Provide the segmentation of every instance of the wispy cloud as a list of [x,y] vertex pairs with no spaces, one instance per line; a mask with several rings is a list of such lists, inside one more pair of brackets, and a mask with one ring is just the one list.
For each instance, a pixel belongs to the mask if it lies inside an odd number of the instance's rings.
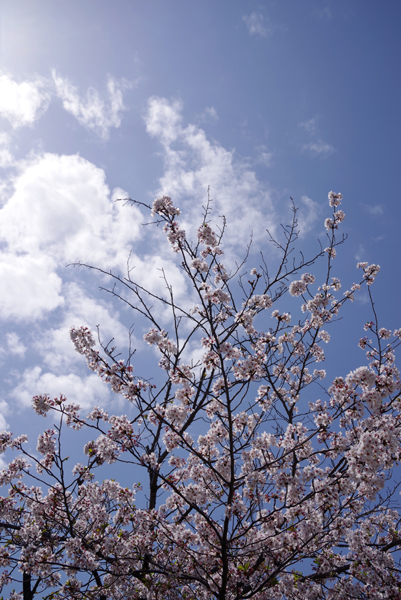
[[262,13],[254,12],[249,15],[245,15],[241,18],[245,23],[248,30],[251,35],[257,35],[265,37],[272,33],[272,29],[270,25],[266,20]]
[[0,356],[7,356],[5,355],[17,356],[23,358],[27,349],[25,345],[21,341],[18,335],[14,332],[10,332],[4,335],[5,343],[0,349]]
[[11,124],[15,128],[33,124],[46,110],[50,101],[50,96],[48,81],[42,78],[17,82],[8,74],[4,73],[0,75],[0,116],[7,119]]
[[287,31],[287,27],[281,24],[273,23],[270,19],[266,17],[260,12],[253,11],[251,14],[242,16],[242,19],[246,26],[250,35],[255,36],[265,37],[266,38],[273,34],[277,31],[285,32]]
[[385,208],[383,204],[370,205],[362,203],[359,204],[371,215],[374,216],[382,215],[384,212],[384,208]]
[[324,6],[326,7],[318,7],[314,8],[313,13],[316,17],[317,18],[321,20],[331,20],[335,17],[333,17],[333,13],[330,7],[328,6]]
[[62,100],[64,109],[73,115],[78,121],[82,125],[86,128],[94,131],[104,140],[108,139],[111,128],[117,128],[121,126],[122,114],[125,109],[123,101],[123,91],[134,86],[131,82],[124,80],[118,81],[112,77],[108,77],[107,84],[108,97],[106,101],[95,88],[89,87],[86,93],[86,97],[80,96],[78,90],[69,80],[58,75],[55,70],[51,70],[55,86],[57,96]]
[[358,261],[358,262],[367,260],[366,255],[366,248],[361,244],[360,244],[355,255],[355,260]]
[[47,329],[42,327],[33,344],[36,354],[42,357],[46,367],[55,372],[60,372],[71,367],[82,360],[80,356],[75,350],[69,336],[70,327],[86,326],[91,329],[97,324],[101,324],[101,332],[103,340],[107,342],[114,337],[113,344],[122,347],[127,345],[128,339],[128,332],[119,320],[120,314],[114,307],[110,307],[106,302],[92,296],[80,286],[75,283],[65,283],[63,287],[63,293],[65,301],[63,313],[57,325]]
[[192,124],[184,125],[182,115],[182,103],[178,101],[169,101],[165,98],[153,97],[148,101],[148,109],[145,119],[148,133],[162,144],[165,170],[156,193],[172,195],[175,201],[181,202],[188,200],[185,207],[189,227],[200,218],[199,213],[193,214],[194,207],[205,203],[207,185],[211,186],[214,214],[226,216],[230,225],[227,230],[226,242],[231,242],[237,249],[239,242],[247,243],[251,230],[257,239],[264,236],[267,227],[274,233],[278,221],[268,187],[259,181],[255,173],[246,161],[236,156],[234,150],[228,150],[214,141],[209,140],[204,130]]
[[4,132],[0,134],[0,167],[5,168],[11,166],[14,160],[10,150],[11,142],[11,136]]
[[[9,426],[6,420],[6,415],[10,414],[10,409],[6,401],[2,399],[0,399],[0,431],[2,431],[8,428]],[[8,463],[1,456],[0,461],[0,468],[4,468]]]
[[317,133],[318,121],[318,117],[313,117],[313,118],[307,121],[303,122],[300,123],[299,126],[312,135],[316,135]]
[[327,157],[335,152],[335,148],[330,144],[319,139],[319,140],[314,141],[304,144],[302,147],[303,152],[309,153],[311,155],[315,157],[321,156],[322,157]]
[[206,107],[203,112],[199,115],[198,120],[200,122],[209,123],[213,123],[217,122],[219,117],[218,118],[217,110],[212,106],[210,107]]
[[[110,129],[120,127],[124,109],[123,92],[135,84],[124,79],[118,80],[110,76],[107,81],[107,91],[105,97],[94,88],[90,87],[84,97],[80,95],[78,90],[68,79],[57,74],[55,70],[52,70],[52,79],[41,77],[19,81],[15,80],[10,74],[4,72],[0,73],[0,116],[8,120],[14,129],[24,126],[29,126],[39,119],[47,109],[54,94],[62,100],[64,109],[75,117],[82,126],[97,133],[99,137],[105,140],[109,137]],[[10,166],[12,159],[11,154],[5,146],[4,133],[0,141],[0,167]]]
[[261,145],[255,148],[256,157],[255,155],[255,163],[259,165],[261,165],[265,167],[271,167],[273,159],[273,152],[270,151],[266,145]]
[[320,218],[322,212],[320,204],[305,195],[301,197],[301,202],[298,208],[297,216],[298,226],[300,233],[300,237],[303,237],[312,230],[314,225]]
[[271,152],[262,151],[259,156],[257,160],[258,164],[260,164],[266,167],[270,167],[272,163],[273,155],[273,153]]
[[319,127],[318,123],[321,117],[315,116],[309,120],[299,123],[299,127],[307,133],[310,140],[301,144],[301,151],[313,157],[317,157],[326,158],[335,152],[335,148],[329,143],[322,140],[319,131]]

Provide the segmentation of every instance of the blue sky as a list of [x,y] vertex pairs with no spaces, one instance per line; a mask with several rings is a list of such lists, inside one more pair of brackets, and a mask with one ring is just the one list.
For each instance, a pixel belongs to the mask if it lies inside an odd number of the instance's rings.
[[[134,316],[97,289],[106,282],[89,272],[64,266],[77,260],[122,273],[131,250],[137,278],[155,291],[163,290],[157,269],[163,266],[181,299],[189,294],[172,254],[157,231],[139,226],[147,217],[134,208],[113,203],[116,198],[128,196],[149,204],[160,192],[174,196],[189,230],[195,226],[210,184],[216,215],[226,214],[228,222],[227,247],[231,262],[240,257],[253,230],[255,252],[264,248],[273,263],[276,257],[266,241],[265,228],[278,232],[280,222],[288,222],[290,196],[300,208],[301,247],[308,254],[318,250],[316,239],[324,237],[323,220],[329,215],[327,193],[331,190],[343,192],[346,217],[343,230],[350,237],[337,258],[338,272],[349,286],[357,277],[355,267],[359,259],[382,265],[374,292],[382,327],[400,327],[399,201],[401,84],[399,74],[401,5],[398,1],[352,0],[291,0],[257,2],[252,0],[146,0],[84,0],[5,0],[1,3],[0,106],[0,314],[3,341],[0,350],[0,425],[16,433],[39,431],[44,422],[30,413],[30,398],[37,393],[66,394],[70,400],[89,406],[116,404],[116,412],[126,411],[74,352],[68,333],[71,325],[101,326],[105,340],[113,336],[123,351]],[[333,342],[330,373],[342,375],[365,361],[356,344],[371,316],[365,293],[346,311]],[[152,357],[143,342],[141,323],[135,324],[136,374],[148,368]]]

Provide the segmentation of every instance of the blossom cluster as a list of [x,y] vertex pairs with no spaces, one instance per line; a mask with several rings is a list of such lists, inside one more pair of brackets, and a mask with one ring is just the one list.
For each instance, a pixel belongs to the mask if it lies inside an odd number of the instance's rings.
[[172,217],[180,215],[180,210],[176,207],[174,207],[171,197],[167,196],[164,196],[154,200],[151,213],[151,216],[155,216],[156,214],[166,216]]
[[301,296],[306,292],[308,284],[312,284],[315,282],[315,278],[312,274],[304,273],[299,281],[295,281],[291,283],[289,287],[289,291],[292,296]]
[[155,328],[151,328],[148,333],[144,334],[143,338],[150,346],[155,345],[164,353],[170,354],[174,354],[177,352],[177,348],[174,342],[173,342],[168,338],[168,334],[163,330],[159,330]]
[[359,262],[357,265],[357,269],[362,268],[364,273],[363,277],[366,280],[366,284],[369,286],[373,284],[377,275],[380,271],[380,266],[374,264],[370,265],[366,262]]
[[133,366],[127,365],[121,360],[110,365],[100,356],[98,351],[92,348],[95,344],[94,339],[90,331],[87,327],[75,328],[70,329],[70,335],[75,347],[76,351],[85,357],[89,368],[100,376],[103,381],[109,384],[114,393],[121,394],[131,402],[140,396],[143,391],[148,389],[149,385],[146,381],[139,379],[134,379],[133,374]]

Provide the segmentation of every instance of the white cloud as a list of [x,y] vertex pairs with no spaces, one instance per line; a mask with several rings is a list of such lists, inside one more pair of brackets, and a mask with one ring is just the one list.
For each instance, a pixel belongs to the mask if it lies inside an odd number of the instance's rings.
[[[6,401],[2,399],[0,399],[0,431],[2,431],[8,428],[9,426],[6,419],[6,415],[10,413],[10,410],[8,405]],[[3,464],[1,461],[0,463],[0,467],[1,469]]]
[[183,108],[182,102],[178,100],[170,102],[166,99],[157,97],[151,97],[148,102],[148,111],[145,119],[147,131],[153,137],[158,137],[163,144],[167,145],[176,140],[182,129],[181,125],[182,119],[181,112]]
[[5,334],[6,347],[1,348],[0,352],[4,355],[15,355],[23,358],[25,354],[27,348],[20,340],[19,336],[14,332]]
[[124,207],[123,203],[113,202],[116,196],[128,196],[123,190],[117,189],[111,194],[105,180],[105,172],[80,156],[58,156],[51,153],[29,159],[20,165],[20,173],[15,177],[13,193],[0,212],[0,240],[7,246],[0,255],[0,281],[3,289],[0,298],[0,317],[20,320],[38,318],[64,303],[61,276],[66,263],[82,261],[106,269],[116,269],[121,273],[125,273],[127,259],[134,241],[140,239],[142,216],[137,206]]
[[257,163],[262,165],[266,167],[270,167],[272,165],[273,153],[274,152],[261,151],[256,161]]
[[50,99],[50,95],[48,91],[48,82],[40,77],[30,81],[26,80],[19,83],[14,80],[7,74],[3,73],[0,77],[0,115],[10,121],[11,125],[15,128],[33,124],[47,109]]
[[218,120],[218,117],[216,109],[213,107],[207,107],[205,110],[205,112],[210,118],[214,120]]
[[47,372],[42,373],[42,367],[36,366],[25,370],[20,382],[14,389],[11,395],[24,407],[31,406],[32,397],[41,394],[49,394],[52,398],[64,393],[69,403],[77,403],[85,410],[97,405],[105,405],[111,398],[110,388],[95,374],[91,374],[85,377],[81,377],[73,373],[65,375],[57,375]]
[[298,125],[303,128],[309,133],[313,135],[317,134],[318,122],[318,117],[314,117],[308,121],[302,122]]
[[101,138],[106,140],[109,136],[111,127],[117,128],[121,126],[122,113],[125,109],[123,101],[123,91],[132,87],[132,83],[125,80],[118,81],[112,77],[107,79],[108,101],[104,100],[96,89],[92,87],[88,88],[85,99],[81,97],[77,89],[69,80],[58,75],[55,70],[51,70],[56,90],[57,96],[62,100],[64,109],[73,115],[81,125],[88,129],[95,131]]
[[244,160],[236,158],[234,150],[227,150],[217,143],[208,139],[204,130],[192,124],[184,126],[182,122],[182,104],[178,101],[170,102],[163,98],[154,97],[149,100],[146,118],[147,131],[162,144],[165,169],[157,193],[171,195],[180,205],[187,200],[183,217],[186,227],[193,233],[193,226],[198,224],[202,216],[200,207],[206,203],[208,185],[210,185],[213,201],[213,213],[216,219],[224,214],[228,221],[226,240],[237,250],[245,249],[252,230],[256,239],[264,238],[266,227],[274,233],[277,220],[269,191],[257,178],[255,173]]
[[384,205],[380,204],[374,205],[369,205],[361,203],[360,203],[367,212],[373,216],[382,215],[384,212]]
[[[62,101],[64,109],[72,114],[84,128],[95,131],[104,141],[109,137],[110,129],[121,127],[122,114],[125,109],[123,98],[123,92],[127,89],[132,88],[134,84],[124,79],[117,80],[109,75],[107,81],[107,98],[103,98],[95,88],[89,87],[86,93],[86,97],[82,97],[75,86],[67,79],[57,74],[55,70],[52,70],[52,80],[41,77],[18,82],[6,73],[0,74],[0,116],[6,118],[14,128],[33,124],[47,109],[52,95],[56,94]],[[5,149],[0,149],[0,166],[9,166],[10,158]],[[0,139],[0,148],[3,143]]]
[[[34,158],[21,166],[21,172],[14,180],[14,193],[0,212],[0,238],[7,242],[10,250],[15,253],[27,252],[31,255],[50,255],[59,264],[64,266],[66,262],[90,262],[106,268],[125,265],[132,241],[140,235],[140,226],[141,214],[136,207],[123,208],[122,203],[111,202],[110,191],[105,181],[104,171],[78,155],[62,156],[51,154],[45,154]],[[128,195],[120,189],[121,195]]]
[[0,168],[6,168],[11,166],[14,160],[10,150],[11,141],[11,137],[6,133],[2,132],[0,135]]
[[257,35],[265,37],[272,33],[272,29],[271,25],[266,22],[264,16],[260,13],[254,11],[249,15],[243,15],[242,19],[245,23],[248,30],[251,35]]
[[[136,258],[136,264],[135,269],[131,274],[133,279],[137,282],[141,284],[149,291],[156,296],[170,300],[169,293],[167,285],[173,289],[175,301],[182,307],[188,310],[194,305],[191,299],[192,289],[188,289],[187,284],[188,282],[174,257],[173,253],[169,247],[165,255],[155,253],[145,255],[140,259]],[[171,321],[171,309],[161,303],[156,303],[155,299],[150,299],[143,295],[143,296],[155,309],[155,314],[161,322]],[[164,239],[159,237],[159,241],[164,241]],[[160,246],[166,247],[163,243]]]
[[365,247],[361,244],[360,244],[357,251],[355,255],[355,259],[357,262],[361,262],[367,260],[366,257],[366,251]]
[[13,158],[10,152],[7,148],[1,148],[0,146],[0,167],[2,168],[10,167],[13,161]]
[[300,237],[304,237],[309,231],[311,231],[314,225],[319,218],[322,211],[320,205],[315,201],[311,199],[307,196],[301,196],[301,204],[297,213],[298,226],[300,233]]
[[249,15],[244,15],[242,18],[247,28],[250,35],[254,35],[263,37],[267,37],[275,33],[276,31],[285,32],[288,30],[287,26],[277,23],[273,23],[270,19],[266,18],[263,14],[259,12],[254,11]]
[[65,305],[62,318],[58,326],[44,330],[35,343],[35,348],[38,354],[42,356],[45,363],[52,371],[59,372],[77,363],[83,364],[83,358],[75,350],[69,334],[71,327],[87,326],[92,331],[96,339],[96,328],[99,324],[103,344],[114,338],[113,345],[118,345],[120,350],[128,345],[128,331],[119,320],[119,312],[104,302],[87,295],[84,290],[74,283],[66,284],[64,293]]
[[63,304],[63,299],[60,294],[61,286],[61,280],[54,271],[54,261],[48,257],[23,254],[13,254],[9,252],[1,252],[0,257],[0,288],[2,292],[0,296],[0,319],[11,319],[17,321],[29,320],[41,318],[46,311],[50,311]]
[[356,302],[362,305],[366,305],[371,302],[368,294],[366,291],[361,292],[363,293],[359,292],[355,296],[355,298]]
[[[188,299],[182,273],[170,256],[164,257],[157,252],[149,257],[149,245],[143,243],[144,229],[140,226],[144,219],[138,207],[113,201],[128,196],[127,192],[118,188],[111,193],[105,181],[105,172],[80,156],[58,156],[51,153],[31,158],[20,166],[20,173],[14,178],[14,192],[0,212],[0,239],[6,246],[0,257],[0,282],[3,291],[0,297],[0,318],[22,321],[38,319],[59,306],[63,309],[60,326],[46,329],[42,353],[47,364],[54,367],[65,359],[68,363],[74,360],[68,337],[69,328],[73,325],[87,325],[93,328],[100,323],[104,335],[117,338],[119,345],[128,343],[127,331],[119,324],[119,315],[103,302],[99,302],[78,288],[66,283],[65,267],[67,263],[86,263],[126,277],[127,260],[130,255],[131,275],[135,280],[159,295],[167,296],[166,286],[161,277],[160,267],[169,272],[169,280],[174,286],[177,298]],[[112,287],[113,281],[105,275],[99,275],[105,287]]]
[[329,156],[335,152],[335,148],[330,144],[322,141],[321,139],[304,144],[302,147],[303,152],[308,153],[314,157],[319,157],[317,156],[325,157]]
[[218,121],[218,117],[217,110],[213,107],[206,107],[203,112],[204,113],[200,114],[198,118],[199,122],[210,123],[215,123]]
[[[9,430],[9,424],[6,419],[6,415],[10,413],[9,406],[5,400],[0,399],[0,432],[7,430]],[[6,468],[9,462],[2,456],[0,456],[0,469]]]
[[310,141],[302,144],[302,152],[309,154],[312,157],[319,157],[324,158],[329,156],[335,152],[335,148],[330,144],[322,140],[319,134],[319,128],[318,123],[320,119],[320,116],[315,116],[309,120],[299,123],[299,127],[305,130],[309,136]]

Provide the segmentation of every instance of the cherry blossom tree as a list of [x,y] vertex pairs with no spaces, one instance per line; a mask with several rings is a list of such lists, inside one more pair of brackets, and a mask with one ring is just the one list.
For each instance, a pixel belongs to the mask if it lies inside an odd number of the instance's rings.
[[[78,353],[85,357],[88,367],[128,403],[130,417],[95,408],[87,415],[64,397],[34,396],[32,405],[37,415],[50,416],[56,424],[39,435],[36,454],[26,450],[27,436],[1,433],[1,451],[16,450],[16,456],[0,474],[1,483],[9,491],[0,500],[0,582],[11,600],[33,598],[84,599],[209,600],[400,599],[400,504],[395,468],[401,458],[400,381],[393,350],[400,344],[401,328],[393,332],[379,325],[372,301],[373,320],[365,325],[360,367],[325,384],[324,348],[342,310],[365,285],[369,293],[380,267],[359,262],[359,280],[343,293],[335,268],[336,249],[345,241],[336,234],[344,218],[341,194],[329,193],[332,215],[325,220],[328,245],[310,259],[292,253],[298,236],[295,207],[291,226],[283,228],[283,242],[272,240],[281,259],[273,272],[262,253],[259,266],[223,264],[225,221],[213,229],[209,202],[195,240],[191,244],[180,224],[180,211],[166,195],[147,208],[165,233],[193,294],[179,305],[165,273],[166,297],[159,297],[130,278],[110,274],[117,286],[109,290],[134,309],[140,323],[148,322],[144,339],[157,356],[154,379],[134,376],[134,354],[122,361],[109,345],[96,344],[93,333],[84,327],[72,328],[71,338]],[[62,450],[61,439],[64,428],[78,429],[87,434],[83,463],[71,469]],[[101,475],[120,463],[132,474],[133,485],[126,487]],[[170,326],[167,332],[160,321],[161,308],[170,310]],[[318,260],[326,267],[319,282],[311,272]],[[142,470],[146,473],[147,485],[138,484]],[[279,308],[291,305],[291,314]]]

